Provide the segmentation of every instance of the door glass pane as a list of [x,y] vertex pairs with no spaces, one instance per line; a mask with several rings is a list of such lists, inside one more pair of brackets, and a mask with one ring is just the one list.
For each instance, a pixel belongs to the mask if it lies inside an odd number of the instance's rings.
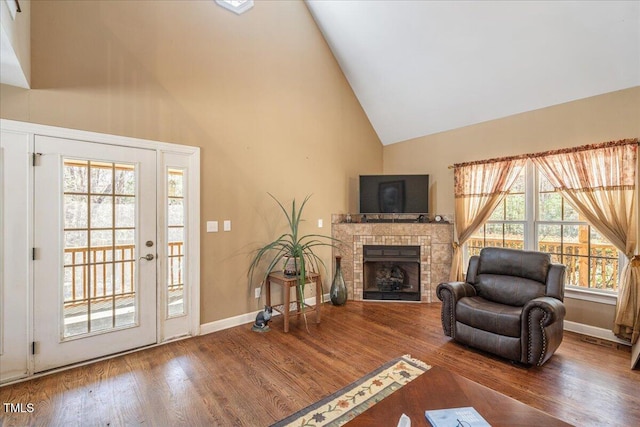
[[167,317],[175,317],[185,314],[185,305],[184,301],[185,297],[184,287],[185,277],[185,255],[184,251],[185,229],[185,213],[184,170],[180,169],[169,168],[167,176],[167,189],[168,187],[167,210],[168,225],[167,234],[168,238],[167,259]]
[[64,272],[63,295],[64,338],[136,325],[137,321],[135,274],[135,256],[136,176],[135,165],[72,159],[65,159],[63,168],[64,192],[63,198],[64,226]]

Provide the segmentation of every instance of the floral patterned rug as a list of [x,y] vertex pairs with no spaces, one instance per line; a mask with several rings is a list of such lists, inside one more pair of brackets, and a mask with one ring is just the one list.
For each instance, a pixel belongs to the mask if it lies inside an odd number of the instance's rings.
[[364,377],[320,401],[276,423],[271,427],[297,426],[295,427],[341,426],[370,407],[374,405],[398,389],[432,368],[423,362],[412,358],[408,354],[387,363]]

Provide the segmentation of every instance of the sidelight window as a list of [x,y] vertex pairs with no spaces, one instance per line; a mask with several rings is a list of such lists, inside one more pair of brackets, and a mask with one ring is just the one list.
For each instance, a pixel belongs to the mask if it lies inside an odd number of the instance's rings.
[[185,315],[185,230],[186,207],[185,192],[185,174],[183,169],[169,168],[167,172],[168,185],[167,210],[168,228],[167,233],[168,237],[167,258],[167,318]]

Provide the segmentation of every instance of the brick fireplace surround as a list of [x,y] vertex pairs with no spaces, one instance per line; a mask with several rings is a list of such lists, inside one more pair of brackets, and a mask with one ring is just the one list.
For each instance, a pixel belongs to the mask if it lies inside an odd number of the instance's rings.
[[379,223],[370,222],[366,223],[355,222],[347,223],[343,214],[333,214],[332,219],[332,236],[342,242],[333,252],[334,258],[337,254],[342,257],[341,267],[348,293],[348,299],[362,301],[363,297],[363,245],[420,246],[420,273],[421,289],[420,302],[429,303],[437,300],[435,293],[436,286],[440,283],[448,280],[452,259],[452,225],[448,223],[387,222]]

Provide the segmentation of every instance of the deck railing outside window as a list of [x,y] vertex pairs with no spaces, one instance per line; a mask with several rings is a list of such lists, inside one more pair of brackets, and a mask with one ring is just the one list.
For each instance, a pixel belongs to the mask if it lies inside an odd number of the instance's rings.
[[[618,274],[618,254],[614,247],[608,244],[580,243],[574,244],[549,241],[541,241],[538,245],[538,250],[552,254],[552,261],[565,264],[567,268],[567,285],[583,288],[597,289],[617,292]],[[487,239],[471,238],[468,243],[469,256],[480,254],[481,247],[501,247],[517,249],[523,249],[525,243],[520,239]],[[588,256],[589,252],[591,256],[590,261]]]

